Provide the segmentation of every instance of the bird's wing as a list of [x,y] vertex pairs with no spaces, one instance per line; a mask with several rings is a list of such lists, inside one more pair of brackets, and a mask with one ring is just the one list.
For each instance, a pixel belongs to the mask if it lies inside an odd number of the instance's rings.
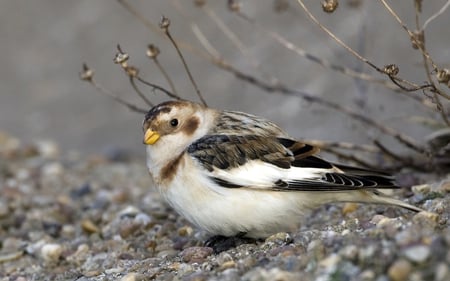
[[208,176],[218,185],[227,188],[239,188],[243,187],[287,191],[337,191],[363,189],[397,188],[392,178],[388,175],[358,168],[345,167],[348,172],[343,171],[338,167],[316,156],[319,151],[317,147],[285,138],[268,137],[253,135],[207,135],[189,146],[187,152],[192,157],[205,169]]

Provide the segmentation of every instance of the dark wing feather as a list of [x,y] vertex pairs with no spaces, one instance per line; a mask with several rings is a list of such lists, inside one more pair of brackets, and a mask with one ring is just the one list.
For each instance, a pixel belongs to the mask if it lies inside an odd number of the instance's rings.
[[[398,188],[392,177],[385,173],[342,165],[330,163],[315,156],[319,149],[313,146],[285,138],[268,137],[252,135],[207,135],[189,146],[187,152],[212,173],[215,168],[230,171],[237,169],[248,162],[254,160],[260,160],[282,169],[295,168],[312,168],[318,170],[317,178],[307,179],[287,179],[279,178],[268,184],[273,190],[284,191],[337,191],[367,189]],[[228,188],[235,188],[246,187],[238,182],[233,182],[232,178],[225,179],[211,175],[212,180],[219,185]]]
[[187,152],[196,159],[206,168],[210,171],[215,167],[221,169],[228,169],[237,168],[252,160],[260,160],[274,165],[278,167],[286,169],[291,167],[291,163],[300,155],[296,151],[292,151],[281,143],[278,138],[268,137],[263,137],[252,135],[207,135],[189,146]]

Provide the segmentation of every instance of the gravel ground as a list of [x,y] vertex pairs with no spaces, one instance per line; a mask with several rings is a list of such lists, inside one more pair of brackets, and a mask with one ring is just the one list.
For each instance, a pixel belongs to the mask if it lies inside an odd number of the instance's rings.
[[395,280],[450,280],[450,206],[450,177],[429,179],[430,184],[418,185],[407,191],[396,194],[429,211],[416,214],[396,208],[370,205],[340,204],[324,206],[305,218],[302,228],[295,233],[279,233],[256,243],[244,244],[218,254],[203,244],[208,235],[197,230],[170,209],[153,190],[143,162],[128,159],[119,152],[106,155],[92,155],[88,158],[81,158],[75,153],[61,153],[56,143],[44,142],[25,145],[5,133],[0,133],[0,280],[242,280]]

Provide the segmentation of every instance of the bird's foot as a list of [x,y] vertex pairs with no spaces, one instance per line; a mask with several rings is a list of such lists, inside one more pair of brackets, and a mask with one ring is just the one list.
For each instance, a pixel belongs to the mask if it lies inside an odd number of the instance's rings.
[[243,237],[243,235],[240,235],[229,237],[218,235],[217,236],[213,236],[207,239],[205,243],[206,248],[207,247],[211,247],[216,254],[236,247],[243,244],[255,243],[256,241],[255,239]]

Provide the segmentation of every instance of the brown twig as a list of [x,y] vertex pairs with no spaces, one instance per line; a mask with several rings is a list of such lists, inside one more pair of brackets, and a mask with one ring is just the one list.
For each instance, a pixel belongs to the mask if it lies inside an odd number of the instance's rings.
[[386,155],[405,166],[406,167],[414,168],[415,170],[419,170],[419,171],[424,169],[423,162],[421,165],[417,165],[413,159],[409,157],[404,157],[396,154],[383,145],[382,143],[377,140],[373,140],[374,144]]
[[183,99],[177,95],[176,95],[172,93],[166,89],[156,84],[152,83],[148,81],[147,81],[140,76],[136,76],[136,79],[142,83],[148,86],[161,91],[167,95],[168,96],[175,99],[179,100]]
[[192,84],[193,85],[197,95],[200,99],[203,105],[207,106],[207,104],[200,91],[196,83],[182,54],[176,42],[173,38],[169,30],[170,24],[170,20],[167,18],[163,16],[161,19],[160,23],[160,27],[164,32],[171,42],[176,50],[181,60],[190,80]]
[[80,72],[80,79],[87,82],[93,86],[98,92],[104,95],[108,96],[113,99],[117,102],[125,106],[131,111],[139,113],[147,113],[148,111],[126,101],[121,98],[120,97],[115,95],[110,91],[105,88],[97,82],[95,81],[93,77],[94,73],[93,70],[88,67],[86,63],[84,63],[82,72]]
[[169,85],[173,94],[177,96],[178,96],[175,86],[172,80],[158,59],[158,54],[159,56],[160,52],[159,48],[152,44],[149,44],[147,50],[146,54],[155,64],[158,68],[158,69],[162,74]]
[[177,95],[172,93],[163,87],[153,83],[149,82],[142,78],[139,74],[139,70],[137,67],[128,65],[129,55],[123,51],[119,43],[117,46],[118,52],[115,56],[114,61],[117,64],[119,64],[129,78],[130,83],[140,98],[144,100],[149,106],[154,106],[152,102],[141,92],[135,83],[134,79],[136,79],[142,83],[153,88],[161,91],[170,97],[177,99],[182,99]]
[[[450,126],[450,122],[447,116],[447,113],[441,102],[438,92],[440,92],[437,86],[431,76],[431,72],[429,68],[427,57],[426,45],[424,37],[424,30],[418,32],[418,34],[422,34],[420,41],[420,47],[422,55],[422,59],[425,71],[429,82],[434,86],[434,90],[431,90],[433,96],[432,101],[436,104],[437,110],[440,114],[442,119],[446,124],[448,126]],[[415,15],[416,29],[419,30],[420,26],[419,17],[420,10],[419,3],[415,0]],[[420,40],[415,37],[416,41]],[[418,45],[416,42],[414,46]]]
[[[418,85],[414,83],[396,76],[390,75],[381,68],[377,66],[373,63],[361,55],[346,44],[339,38],[327,28],[319,22],[317,18],[311,13],[302,0],[296,0],[302,8],[310,19],[321,29],[329,36],[345,49],[358,59],[367,64],[374,69],[380,73],[388,75],[391,80],[395,83],[402,89],[406,91],[416,91],[425,88],[432,88],[433,86],[428,84]],[[401,84],[405,84],[413,88],[407,88]]]
[[251,24],[268,35],[285,48],[292,51],[298,55],[303,57],[314,63],[316,63],[324,67],[351,77],[367,81],[381,84],[386,87],[392,90],[398,90],[398,88],[393,85],[382,79],[378,79],[369,74],[358,72],[346,67],[339,65],[334,64],[326,59],[320,58],[308,52],[296,45],[280,34],[268,29],[263,26],[246,14],[239,10],[234,13],[242,19]]

